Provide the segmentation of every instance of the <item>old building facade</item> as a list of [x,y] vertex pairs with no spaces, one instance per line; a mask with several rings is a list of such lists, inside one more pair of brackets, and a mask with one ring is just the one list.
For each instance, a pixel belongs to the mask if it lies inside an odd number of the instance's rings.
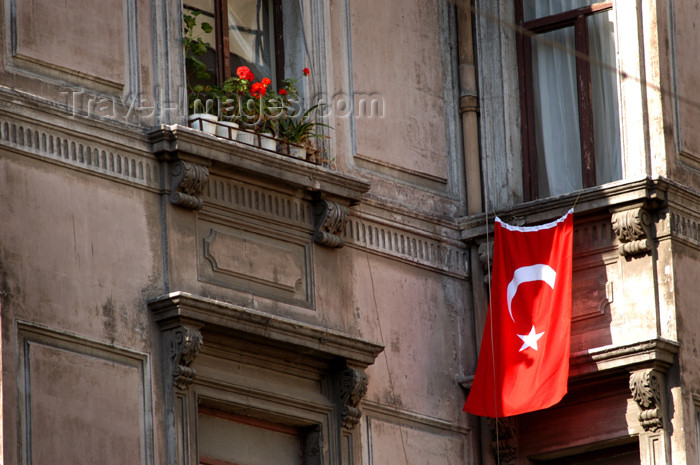
[[[694,315],[700,220],[700,104],[697,98],[697,1],[486,1],[234,0],[72,0],[67,2],[4,0],[2,12],[0,83],[0,240],[2,464],[340,464],[344,465],[589,463],[688,464],[700,462],[700,368],[695,346],[700,322]],[[520,226],[556,219],[575,203],[575,223],[570,392],[557,407],[495,422],[461,412],[474,373],[488,299],[488,275],[493,215]],[[325,101],[321,162],[313,163],[189,127],[182,17],[195,10],[212,21],[209,64],[220,81],[255,55],[256,73],[284,79],[311,70],[300,82],[307,102]]]
[[[419,457],[438,464],[474,461],[473,433],[460,409],[465,393],[458,383],[466,341],[473,340],[466,298],[469,294],[467,251],[454,219],[465,214],[464,173],[460,140],[456,12],[452,3],[405,2],[399,17],[390,4],[320,0],[244,1],[79,0],[66,2],[7,0],[2,7],[2,68],[0,72],[0,165],[2,192],[2,461],[6,464],[78,463],[123,464],[319,464],[404,463]],[[314,164],[189,128],[182,17],[199,10],[219,34],[226,19],[229,37],[211,36],[209,53],[227,38],[234,64],[234,46],[276,56],[274,61],[255,61],[257,77],[299,77],[307,100],[326,99],[327,138],[322,141],[324,164]],[[271,51],[266,42],[279,26],[284,32]],[[410,50],[397,44],[419,39],[421,45]]]
[[[482,425],[483,463],[507,463],[686,464],[699,463],[696,349],[695,286],[691,283],[698,270],[697,124],[698,114],[694,74],[696,2],[643,1],[639,2],[477,2],[475,38],[479,64],[482,177],[467,173],[467,185],[482,182],[487,204],[505,220],[517,224],[537,224],[557,217],[575,203],[572,331],[569,394],[554,408]],[[473,258],[487,238],[481,217],[473,216],[460,220],[464,239],[470,238]],[[487,313],[473,273],[474,309],[477,329]]]

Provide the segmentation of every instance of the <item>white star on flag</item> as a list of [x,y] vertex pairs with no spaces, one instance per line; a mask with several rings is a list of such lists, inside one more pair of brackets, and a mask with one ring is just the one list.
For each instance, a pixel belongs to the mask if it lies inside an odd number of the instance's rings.
[[532,348],[537,351],[538,349],[537,341],[543,336],[544,332],[536,333],[536,329],[533,325],[529,334],[525,335],[517,335],[522,341],[523,339],[523,344],[519,351],[522,351],[528,348]]

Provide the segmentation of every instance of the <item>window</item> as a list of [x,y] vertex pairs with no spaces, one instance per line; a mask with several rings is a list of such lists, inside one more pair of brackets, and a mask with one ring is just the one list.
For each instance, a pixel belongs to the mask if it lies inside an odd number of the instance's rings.
[[524,187],[526,200],[562,194],[620,179],[622,174],[617,87],[616,58],[614,40],[614,20],[611,1],[596,3],[589,0],[520,0],[516,5],[516,20],[522,28],[518,40],[521,108],[522,112]]
[[269,77],[277,88],[281,87],[282,80],[287,77],[297,77],[306,65],[302,36],[303,26],[298,1],[272,0],[186,0],[184,5],[185,11],[199,11],[198,23],[206,22],[213,26],[212,32],[200,32],[203,41],[210,45],[208,52],[202,59],[207,66],[212,82],[222,82],[234,75],[239,66],[248,66],[257,78]]
[[197,430],[199,461],[200,465],[262,465],[266,464],[285,465],[301,465],[304,461],[304,446],[302,429],[295,427],[200,406],[198,413],[198,426]]

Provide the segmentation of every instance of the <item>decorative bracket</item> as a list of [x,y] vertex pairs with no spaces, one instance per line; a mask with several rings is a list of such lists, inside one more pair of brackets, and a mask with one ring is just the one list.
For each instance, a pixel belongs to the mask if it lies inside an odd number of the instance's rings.
[[478,251],[479,259],[482,266],[483,276],[483,281],[485,285],[489,285],[489,275],[488,270],[491,270],[493,267],[493,250],[494,244],[492,239],[488,242],[483,242],[479,244]]
[[650,229],[651,221],[651,214],[644,208],[640,207],[636,209],[613,213],[612,218],[612,227],[620,243],[619,248],[620,255],[627,256],[641,255],[651,251],[652,238]]
[[637,403],[642,410],[639,415],[639,421],[646,432],[655,432],[663,428],[663,408],[661,400],[661,388],[663,380],[663,375],[659,372],[653,369],[639,370],[631,373],[629,385],[633,400]]
[[365,395],[367,391],[368,380],[366,375],[363,371],[352,368],[348,368],[340,373],[340,379],[339,394],[342,407],[341,416],[341,420],[343,428],[350,430],[354,429],[361,417],[362,413],[358,407],[360,402]]
[[[516,421],[514,417],[506,417],[502,418],[488,418],[489,427],[492,433],[492,441],[491,446],[494,457],[498,463],[505,465],[515,464],[517,457],[517,434]],[[495,441],[498,436],[498,443]]]
[[169,346],[169,351],[173,380],[173,384],[179,389],[186,390],[195,378],[196,372],[191,366],[195,359],[199,353],[200,348],[203,343],[202,336],[199,330],[189,326],[179,326],[163,333],[166,340]]
[[187,208],[197,210],[202,207],[203,202],[200,198],[208,181],[209,173],[208,168],[204,166],[181,160],[177,160],[170,165],[171,192],[170,197],[171,203]]
[[349,210],[346,206],[326,200],[320,200],[315,203],[314,209],[315,219],[314,241],[319,244],[330,247],[337,248],[343,247],[344,241],[339,234],[347,223],[349,215]]

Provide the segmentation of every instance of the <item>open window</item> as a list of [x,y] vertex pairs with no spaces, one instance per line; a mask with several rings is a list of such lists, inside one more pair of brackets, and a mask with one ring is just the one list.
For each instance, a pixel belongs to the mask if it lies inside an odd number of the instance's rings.
[[519,0],[516,4],[516,20],[519,26],[518,49],[522,123],[524,191],[526,200],[558,195],[621,179],[622,173],[616,61],[612,1],[596,2],[589,0],[565,0],[557,1]]
[[183,6],[185,13],[200,12],[197,20],[199,24],[205,22],[212,26],[212,30],[207,32],[198,30],[204,42],[209,44],[210,48],[202,59],[206,64],[211,79],[210,83],[220,83],[234,75],[238,66],[248,66],[255,76],[271,78],[275,88],[281,88],[282,79],[299,76],[302,69],[307,66],[304,44],[302,16],[299,1],[279,0],[185,0]]

